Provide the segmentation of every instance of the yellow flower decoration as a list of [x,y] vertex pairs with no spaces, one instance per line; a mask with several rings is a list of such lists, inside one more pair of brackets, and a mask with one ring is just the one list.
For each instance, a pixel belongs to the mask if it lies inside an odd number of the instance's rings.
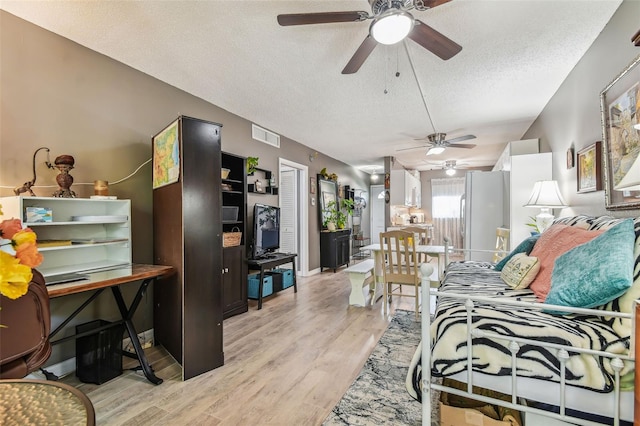
[[[19,220],[5,220],[0,222],[0,294],[12,299],[16,299],[27,293],[29,284],[33,278],[32,269],[37,266],[42,262],[43,258],[37,249],[37,236],[30,228],[20,229],[21,225]],[[0,206],[0,216],[2,214],[1,205]]]
[[20,260],[5,252],[0,251],[0,294],[1,294],[11,299],[16,299],[27,293],[28,286],[32,278],[32,271],[30,267],[25,265],[20,264]]

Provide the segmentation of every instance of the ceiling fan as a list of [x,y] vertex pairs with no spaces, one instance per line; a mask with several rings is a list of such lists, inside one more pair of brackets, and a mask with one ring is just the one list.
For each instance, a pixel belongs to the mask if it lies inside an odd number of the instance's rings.
[[426,162],[429,164],[435,166],[432,170],[438,169],[445,170],[446,175],[451,176],[455,175],[457,170],[463,169],[466,167],[460,167],[467,165],[464,163],[459,163],[455,160],[446,160],[443,162]]
[[[475,139],[476,135],[466,135],[446,140],[446,133],[433,133],[423,138],[415,139],[419,141],[425,141],[428,149],[426,155],[434,155],[441,154],[447,148],[461,148],[470,149],[475,147],[475,144],[464,144],[458,143],[466,140]],[[397,152],[424,148],[424,146],[416,146],[418,147],[413,147],[396,150]]]
[[378,44],[395,44],[407,37],[444,60],[448,60],[461,51],[462,47],[420,20],[414,18],[409,11],[413,9],[423,11],[451,1],[452,0],[368,0],[373,14],[363,11],[326,12],[314,13],[282,14],[277,17],[278,23],[282,26],[348,22],[361,22],[369,19],[373,20],[370,26],[369,33],[342,71],[342,74],[351,74],[357,72]]

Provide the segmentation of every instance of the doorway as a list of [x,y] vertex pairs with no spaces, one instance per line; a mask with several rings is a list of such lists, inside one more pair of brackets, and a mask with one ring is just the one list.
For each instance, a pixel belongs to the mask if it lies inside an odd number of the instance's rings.
[[279,157],[279,205],[281,209],[280,227],[281,239],[280,250],[284,252],[297,253],[298,257],[296,264],[298,275],[309,276],[308,241],[303,237],[308,235],[308,197],[306,183],[308,179],[308,167]]
[[371,224],[371,244],[379,244],[379,234],[385,231],[385,199],[384,194],[385,192],[384,185],[371,185],[370,188]]

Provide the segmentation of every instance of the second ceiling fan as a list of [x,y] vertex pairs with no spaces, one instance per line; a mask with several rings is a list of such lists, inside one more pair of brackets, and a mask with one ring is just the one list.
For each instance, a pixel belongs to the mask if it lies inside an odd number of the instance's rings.
[[277,17],[278,23],[282,26],[364,21],[369,19],[373,20],[370,26],[369,33],[342,71],[342,74],[351,74],[357,72],[378,44],[394,44],[407,37],[444,60],[448,60],[461,51],[462,47],[453,41],[420,20],[413,17],[409,11],[413,9],[421,11],[429,9],[451,1],[452,0],[369,0],[373,14],[363,11],[328,12],[312,13],[282,14]]
[[[426,141],[427,155],[435,155],[443,153],[446,147],[471,149],[475,147],[475,144],[464,144],[458,143],[466,140],[475,139],[476,135],[466,135],[446,140],[446,133],[432,133],[424,138],[416,139],[417,141]],[[405,148],[396,150],[397,152],[422,148],[425,146],[417,146],[415,147]]]

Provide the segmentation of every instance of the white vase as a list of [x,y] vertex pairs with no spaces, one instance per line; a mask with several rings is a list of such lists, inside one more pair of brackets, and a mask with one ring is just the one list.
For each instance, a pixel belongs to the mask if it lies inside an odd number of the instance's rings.
[[327,225],[327,229],[332,232],[335,231],[336,231],[336,227],[335,223],[331,222],[328,222]]

